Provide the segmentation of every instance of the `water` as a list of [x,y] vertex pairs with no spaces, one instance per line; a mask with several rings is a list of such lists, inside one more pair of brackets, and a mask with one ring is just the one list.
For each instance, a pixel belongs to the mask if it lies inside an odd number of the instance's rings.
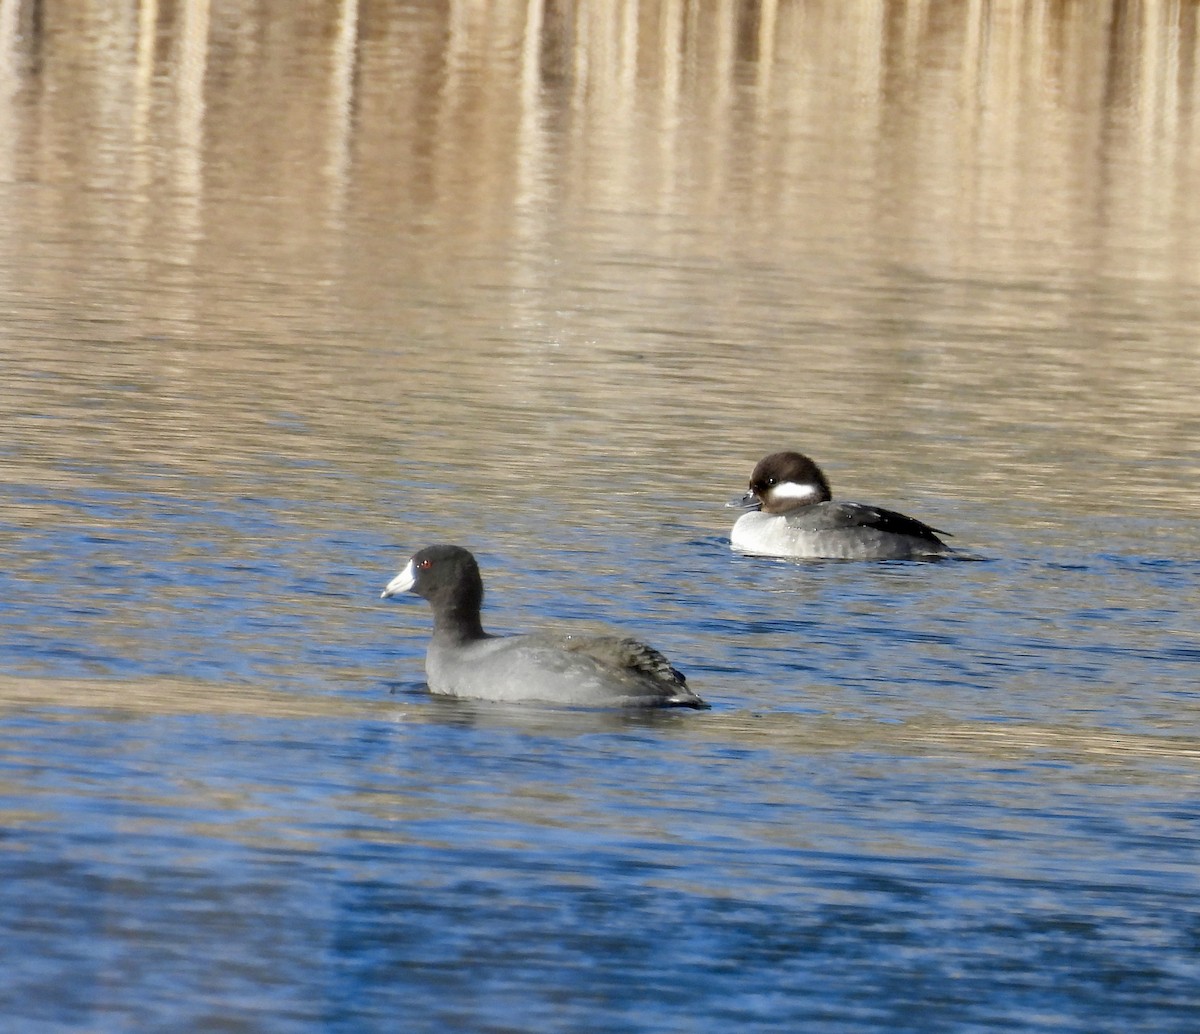
[[[356,6],[342,4],[0,5],[0,548],[0,1013],[11,1030],[434,1031],[1194,1031],[1200,999],[1200,717],[1195,494],[1200,378],[1194,13],[1175,4],[1084,15],[1046,5],[673,4]],[[432,541],[461,541],[481,557],[493,631],[570,621],[635,629],[667,653],[713,707],[708,713],[627,715],[435,701],[424,690],[425,605],[377,598],[411,551]],[[841,495],[897,507],[948,531],[977,562],[800,565],[731,555],[726,508],[762,453],[787,446],[813,453]]]

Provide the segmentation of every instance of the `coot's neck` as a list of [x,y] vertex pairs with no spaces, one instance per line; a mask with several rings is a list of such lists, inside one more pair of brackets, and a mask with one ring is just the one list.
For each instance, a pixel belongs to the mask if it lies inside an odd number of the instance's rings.
[[454,591],[430,600],[434,618],[434,636],[458,643],[488,638],[482,627],[480,614],[483,594],[482,583],[474,585],[460,585]]

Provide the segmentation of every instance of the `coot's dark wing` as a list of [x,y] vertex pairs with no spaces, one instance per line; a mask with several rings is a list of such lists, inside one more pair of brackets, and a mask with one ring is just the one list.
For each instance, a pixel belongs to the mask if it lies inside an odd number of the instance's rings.
[[602,635],[570,635],[565,638],[565,645],[568,650],[586,655],[603,664],[614,665],[642,674],[665,684],[686,686],[686,677],[671,665],[665,656],[653,648],[633,638]]
[[660,652],[637,640],[617,635],[591,634],[567,634],[558,640],[560,649],[589,658],[612,675],[622,674],[632,697],[645,698],[648,691],[650,695],[647,701],[662,706],[677,706],[704,709],[709,706],[687,685],[685,676],[671,665]]

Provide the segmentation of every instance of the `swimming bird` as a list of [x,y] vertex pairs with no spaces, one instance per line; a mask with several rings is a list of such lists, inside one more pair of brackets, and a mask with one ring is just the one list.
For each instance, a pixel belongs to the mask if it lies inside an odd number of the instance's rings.
[[769,454],[757,463],[750,477],[748,492],[728,505],[751,508],[736,521],[731,532],[731,544],[735,550],[758,555],[798,558],[871,559],[910,559],[945,555],[954,551],[938,537],[947,534],[905,514],[862,503],[834,501],[826,476],[812,459],[798,452],[786,451]]
[[538,633],[504,636],[485,633],[481,623],[483,584],[477,561],[467,549],[454,545],[433,545],[417,551],[383,591],[383,599],[411,591],[427,600],[433,612],[434,630],[426,653],[426,679],[432,693],[503,702],[540,702],[575,706],[703,708],[709,706],[687,686],[685,678],[661,653],[637,639],[616,635]]

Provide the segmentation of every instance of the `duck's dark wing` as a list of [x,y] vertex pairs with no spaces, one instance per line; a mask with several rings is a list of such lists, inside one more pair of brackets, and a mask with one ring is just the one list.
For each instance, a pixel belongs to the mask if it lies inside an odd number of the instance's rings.
[[867,504],[848,502],[825,503],[826,512],[831,527],[843,521],[847,524],[871,528],[884,533],[908,536],[941,544],[939,536],[951,537],[949,533],[934,528],[916,519],[897,512]]

